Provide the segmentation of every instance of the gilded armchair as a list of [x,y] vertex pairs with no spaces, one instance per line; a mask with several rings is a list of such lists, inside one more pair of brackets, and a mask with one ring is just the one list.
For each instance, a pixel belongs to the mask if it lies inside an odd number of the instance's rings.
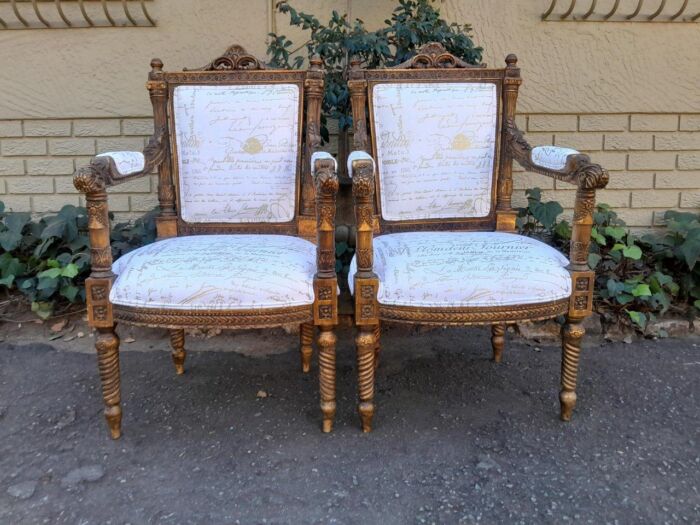
[[[355,151],[348,158],[348,172],[352,176],[357,228],[356,256],[351,265],[349,284],[354,295],[360,417],[364,431],[370,431],[374,412],[374,371],[379,358],[381,321],[435,325],[492,325],[492,357],[500,363],[507,324],[566,315],[562,330],[561,419],[570,420],[576,400],[576,382],[583,329],[582,320],[592,312],[593,276],[587,258],[596,190],[606,186],[609,173],[575,150],[550,146],[531,148],[513,122],[521,79],[516,56],[508,55],[504,69],[492,69],[468,64],[447,52],[440,44],[425,45],[416,56],[394,68],[374,70],[360,68],[357,61],[352,64],[349,83],[354,123]],[[513,159],[529,170],[578,186],[569,259],[538,240],[515,234],[516,210],[511,206]]]
[[[270,70],[239,46],[231,46],[225,54],[200,69],[165,73],[161,60],[153,59],[147,84],[154,112],[155,134],[143,152],[110,152],[99,155],[86,167],[77,170],[73,183],[85,195],[89,218],[92,271],[86,282],[89,324],[96,329],[96,346],[107,422],[113,439],[121,435],[119,338],[115,332],[117,322],[168,329],[176,373],[184,373],[186,328],[239,329],[299,325],[302,371],[310,371],[315,326],[319,327],[318,343],[321,406],[324,432],[331,431],[335,410],[335,326],[337,322],[337,282],[334,260],[334,216],[338,184],[335,161],[330,155],[316,151],[321,142],[319,128],[324,78],[320,60],[311,59],[309,71]],[[148,176],[157,168],[160,213],[157,219],[157,241],[112,261],[106,189],[138,177]]]

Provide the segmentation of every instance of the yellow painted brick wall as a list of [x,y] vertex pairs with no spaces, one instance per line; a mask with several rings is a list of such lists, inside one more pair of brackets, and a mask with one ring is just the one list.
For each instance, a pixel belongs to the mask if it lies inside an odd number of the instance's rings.
[[[152,118],[108,119],[10,120],[0,121],[0,198],[10,210],[40,213],[57,211],[65,204],[84,205],[83,197],[73,187],[72,176],[76,168],[88,163],[94,155],[108,151],[123,150],[142,150],[153,131]],[[141,215],[157,206],[157,179],[155,175],[126,183],[110,189],[109,206],[116,216],[123,219]]]
[[[552,144],[571,147],[587,153],[611,172],[609,188],[599,193],[599,202],[609,203],[630,226],[645,227],[661,225],[665,210],[700,211],[700,114],[683,115],[663,114],[552,115],[532,114],[518,116],[518,124],[526,133],[531,144]],[[141,150],[152,131],[151,118],[27,120],[0,120],[0,198],[10,210],[40,212],[56,211],[65,204],[82,204],[82,199],[72,186],[72,173],[97,153],[118,150]],[[157,206],[157,179],[153,176],[121,185],[110,190],[110,208],[120,219],[137,216]],[[526,204],[524,190],[537,186],[543,189],[545,199],[559,201],[570,215],[575,195],[574,187],[539,175],[522,172],[516,165],[514,201],[516,206]]]
[[[519,116],[519,125],[527,134],[531,144],[549,144],[572,147],[586,153],[610,171],[610,182],[607,189],[598,192],[598,202],[610,204],[631,227],[646,227],[662,225],[664,212],[669,209],[700,212],[700,115],[656,114],[622,114],[554,115],[531,114]],[[575,192],[573,186],[536,174],[524,173],[516,167],[514,177],[514,205],[524,205],[526,201],[523,190],[537,186],[544,190],[543,199],[559,201],[570,215],[574,204]]]

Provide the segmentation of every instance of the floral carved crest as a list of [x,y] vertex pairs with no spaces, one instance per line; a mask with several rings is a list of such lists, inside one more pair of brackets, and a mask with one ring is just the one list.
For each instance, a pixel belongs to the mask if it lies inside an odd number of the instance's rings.
[[201,68],[189,69],[189,71],[222,71],[245,70],[262,70],[267,68],[261,61],[251,54],[249,54],[241,45],[232,45],[220,56],[216,58],[211,62]]
[[416,55],[395,67],[401,69],[415,69],[438,68],[476,68],[483,67],[483,65],[474,65],[466,62],[447,51],[445,47],[441,44],[436,42],[431,42],[422,46],[418,51]]

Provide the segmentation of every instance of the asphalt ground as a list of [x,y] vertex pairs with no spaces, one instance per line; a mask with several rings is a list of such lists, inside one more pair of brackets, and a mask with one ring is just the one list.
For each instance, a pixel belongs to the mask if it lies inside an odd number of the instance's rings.
[[90,334],[50,341],[34,328],[11,329],[0,325],[0,330],[0,430],[0,524],[363,523],[618,523],[623,524],[700,523],[700,339],[637,340],[632,343],[590,343],[582,353],[577,410],[571,423],[558,420],[559,346],[535,345],[509,335],[502,365],[490,361],[489,331],[482,329],[443,329],[422,333],[388,326],[382,337],[384,349],[377,377],[377,414],[373,433],[361,434],[355,407],[355,368],[351,329],[339,331],[336,429],[330,434],[321,434],[316,364],[308,376],[299,372],[298,336],[280,331],[231,334],[209,339],[190,339],[186,375],[175,377],[163,332],[122,332],[122,356],[123,438],[112,442],[102,417],[101,394]]

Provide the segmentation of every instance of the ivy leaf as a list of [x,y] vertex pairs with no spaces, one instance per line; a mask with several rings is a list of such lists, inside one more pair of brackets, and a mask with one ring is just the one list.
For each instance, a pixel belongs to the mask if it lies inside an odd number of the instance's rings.
[[647,297],[652,295],[649,285],[644,283],[639,283],[632,291],[632,295],[636,297]]
[[588,262],[589,266],[591,269],[595,269],[602,258],[600,254],[594,253],[589,253],[588,258]]
[[7,277],[1,278],[0,279],[0,286],[5,286],[9,289],[12,285],[14,281],[15,276],[13,275],[8,275]]
[[22,236],[20,233],[9,230],[5,230],[7,231],[0,232],[0,245],[5,251],[9,252],[15,250],[20,244],[22,240]]
[[604,246],[608,243],[605,237],[599,233],[597,227],[593,227],[591,233],[591,238],[597,243],[602,246]]
[[61,270],[61,276],[71,278],[75,277],[79,273],[79,269],[77,265],[72,263],[70,263]]
[[622,250],[623,255],[628,258],[635,260],[641,259],[642,255],[642,251],[640,247],[636,245],[630,246],[625,246]]
[[60,294],[64,297],[68,299],[69,301],[74,302],[80,290],[80,288],[76,286],[68,284],[70,285],[64,285],[60,290]]
[[59,268],[51,268],[38,273],[37,276],[39,279],[44,278],[55,279],[61,276],[62,270]]
[[700,311],[700,299],[696,300],[695,300],[693,304],[695,308],[699,309]]
[[686,239],[680,247],[679,250],[684,257],[689,269],[693,270],[695,265],[700,258],[700,227],[689,230]]
[[4,220],[6,228],[10,231],[20,235],[25,225],[30,221],[31,217],[29,213],[23,212],[13,212],[6,215]]
[[48,319],[52,315],[53,311],[53,307],[52,303],[48,302],[38,302],[34,301],[36,302],[32,302],[31,309],[37,316],[44,320]]
[[640,327],[642,330],[645,328],[647,320],[646,316],[644,313],[636,311],[627,311],[627,312],[633,323]]
[[606,226],[604,229],[604,233],[618,241],[621,241],[625,235],[626,231],[622,228],[617,226]]

